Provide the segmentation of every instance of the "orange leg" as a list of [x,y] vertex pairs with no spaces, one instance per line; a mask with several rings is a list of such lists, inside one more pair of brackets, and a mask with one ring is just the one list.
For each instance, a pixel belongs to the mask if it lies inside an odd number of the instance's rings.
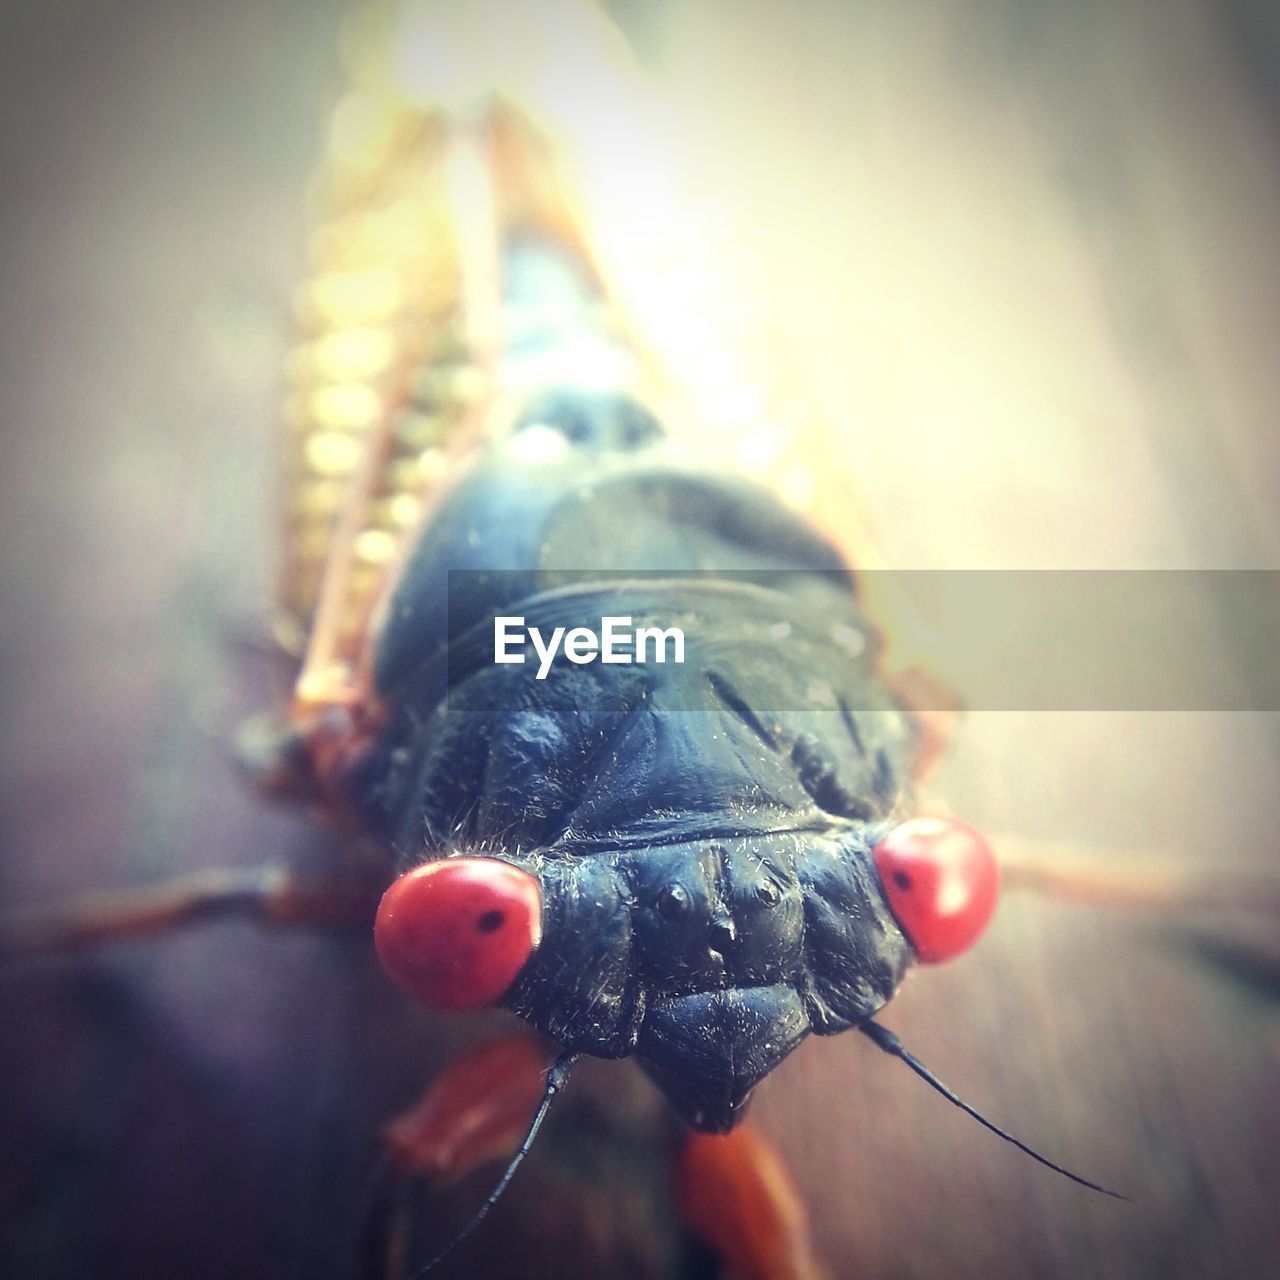
[[469,1049],[429,1084],[416,1102],[387,1125],[383,1134],[395,1173],[421,1177],[431,1186],[445,1185],[485,1163],[514,1155],[545,1090],[546,1071],[554,1055],[530,1035],[515,1033]]
[[528,1034],[516,1033],[472,1047],[429,1083],[418,1099],[386,1126],[383,1132],[388,1167],[367,1218],[365,1273],[371,1280],[400,1280],[407,1272],[414,1217],[423,1190],[444,1186],[486,1163],[507,1159],[517,1151],[545,1094],[547,1070],[553,1056],[546,1046]]
[[748,1122],[725,1135],[689,1134],[685,1139],[677,1159],[676,1189],[681,1208],[690,1229],[719,1255],[736,1280],[825,1280],[826,1273],[814,1256],[806,1214],[793,1182],[772,1145]]

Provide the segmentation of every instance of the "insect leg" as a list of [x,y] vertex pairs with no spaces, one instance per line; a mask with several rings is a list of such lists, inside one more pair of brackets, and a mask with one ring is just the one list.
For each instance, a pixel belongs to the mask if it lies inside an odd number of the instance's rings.
[[[544,1043],[525,1033],[515,1033],[472,1047],[429,1083],[417,1100],[384,1128],[385,1165],[367,1215],[365,1273],[369,1280],[402,1280],[411,1243],[413,1219],[422,1191],[445,1186],[484,1164],[511,1157],[529,1143],[531,1118],[549,1102],[548,1070],[553,1054]],[[450,1252],[460,1239],[456,1236],[445,1252]]]
[[147,936],[198,921],[226,917],[244,917],[275,925],[371,930],[382,885],[349,875],[299,877],[283,867],[205,870],[170,880],[155,887],[87,895],[65,909],[32,911],[0,919],[0,961]]
[[799,1193],[775,1150],[749,1121],[725,1135],[687,1134],[677,1157],[676,1192],[684,1216],[693,1232],[712,1248],[734,1275],[744,1280],[825,1280],[826,1273],[814,1256],[807,1217]]
[[1137,860],[1128,852],[1066,849],[1007,837],[996,842],[1001,850],[1001,874],[1006,888],[1029,890],[1051,901],[1145,912],[1173,929],[1177,943],[1221,973],[1274,1000],[1280,989],[1280,955],[1275,942],[1275,920],[1280,914],[1280,878],[1271,868],[1193,864],[1187,857]]
[[554,1055],[542,1042],[525,1033],[515,1033],[474,1046],[434,1078],[412,1105],[388,1123],[383,1135],[394,1172],[423,1178],[432,1186],[446,1185],[485,1163],[504,1158],[515,1152],[544,1093],[546,1071]]
[[1184,912],[1212,909],[1237,909],[1275,914],[1280,911],[1280,876],[1257,868],[1192,865],[1189,860],[1170,858],[1135,862],[1131,851],[1100,853],[1095,849],[1083,851],[1007,836],[990,841],[999,850],[1002,879],[1007,888],[1027,889],[1053,899],[1102,906]]

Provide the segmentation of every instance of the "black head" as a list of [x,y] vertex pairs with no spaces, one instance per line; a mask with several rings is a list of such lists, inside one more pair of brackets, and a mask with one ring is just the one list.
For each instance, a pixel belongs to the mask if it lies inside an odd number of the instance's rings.
[[561,857],[544,853],[529,861],[543,885],[543,942],[507,998],[507,1003],[544,1033],[568,1047],[612,1057],[634,1052],[685,1121],[700,1129],[723,1132],[739,1120],[755,1086],[812,1031],[827,1035],[860,1023],[890,999],[911,959],[911,950],[891,916],[877,885],[866,832],[849,829],[755,834]]
[[[727,1129],[739,1118],[752,1090],[810,1031],[829,1035],[864,1021],[890,998],[913,954],[880,892],[871,850],[900,801],[911,744],[906,717],[863,667],[831,641],[832,616],[853,624],[851,600],[833,595],[812,611],[777,591],[699,583],[660,583],[592,588],[593,595],[546,593],[520,610],[548,628],[589,604],[648,623],[681,623],[689,640],[684,665],[554,667],[545,682],[521,666],[493,666],[491,633],[452,647],[447,706],[441,674],[407,690],[367,795],[408,862],[458,853],[504,859],[538,878],[542,901],[541,942],[503,1002],[564,1047],[610,1058],[635,1053],[686,1121],[705,1130]],[[779,663],[777,633],[784,618],[795,663]]]

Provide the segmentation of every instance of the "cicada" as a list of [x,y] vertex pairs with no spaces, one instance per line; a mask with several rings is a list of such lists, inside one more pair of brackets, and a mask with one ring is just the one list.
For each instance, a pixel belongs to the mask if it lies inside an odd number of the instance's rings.
[[[456,1239],[447,1229],[420,1240],[440,1198],[419,1188],[533,1150],[520,1178],[537,1185],[535,1127],[570,1104],[581,1058],[637,1061],[677,1120],[654,1119],[654,1145],[673,1148],[680,1206],[696,1237],[744,1276],[820,1275],[798,1201],[768,1144],[743,1123],[752,1093],[808,1038],[858,1030],[938,1085],[877,1019],[915,963],[951,960],[976,941],[994,910],[999,874],[994,849],[971,825],[923,805],[915,780],[937,749],[942,698],[921,695],[920,667],[900,661],[866,570],[880,563],[825,467],[794,406],[749,393],[770,351],[728,362],[704,329],[735,317],[679,289],[699,264],[655,262],[600,209],[601,189],[578,182],[591,156],[572,153],[516,86],[443,85],[487,20],[417,21],[386,25],[376,12],[352,34],[351,79],[319,178],[311,270],[301,289],[286,419],[285,554],[275,637],[301,664],[284,720],[252,741],[253,760],[265,789],[306,803],[357,849],[346,874],[217,877],[135,904],[80,915],[80,936],[93,939],[228,909],[302,926],[371,927],[384,969],[414,999],[440,1014],[505,1007],[539,1037],[488,1042],[442,1073],[396,1127],[382,1185],[352,1212],[368,1236],[357,1264],[381,1274],[411,1274]],[[629,1262],[650,1274],[707,1264],[685,1245],[645,1245]],[[569,1113],[549,1142],[591,1147],[600,1101]],[[628,659],[606,663],[602,637],[572,640],[593,622],[631,626]],[[501,662],[503,624],[561,645]],[[656,649],[679,630],[681,656],[643,662],[641,631]],[[545,22],[527,30],[530,56],[545,54]],[[539,1274],[574,1274],[573,1260],[551,1258]],[[467,1272],[469,1239],[449,1261]]]

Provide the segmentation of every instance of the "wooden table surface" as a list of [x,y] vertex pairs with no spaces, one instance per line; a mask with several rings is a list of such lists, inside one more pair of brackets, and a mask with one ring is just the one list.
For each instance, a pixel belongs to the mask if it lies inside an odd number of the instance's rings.
[[[895,562],[908,567],[1273,568],[1278,562],[1280,213],[1280,34],[1265,5],[997,6],[733,6],[621,7],[724,193],[771,239],[779,313],[805,352],[837,464],[867,505]],[[3,16],[2,468],[4,909],[65,901],[80,890],[159,880],[177,868],[279,860],[322,866],[335,849],[301,814],[265,806],[237,778],[227,746],[243,716],[282,698],[286,673],[260,646],[270,578],[273,443],[291,290],[302,269],[303,189],[335,91],[337,3],[94,6],[68,0]],[[761,1087],[756,1113],[794,1166],[835,1277],[1265,1277],[1280,1274],[1280,980],[1274,916],[1160,918],[1009,896],[983,946],[951,967],[914,976],[883,1020],[967,1099],[1058,1160],[1134,1197],[1127,1205],[1086,1193],[1001,1145],[860,1039],[810,1040]],[[381,984],[362,940],[272,935],[230,923],[70,961],[21,964],[0,974],[0,1274],[19,1276],[344,1276],[379,1124],[474,1026],[417,1019]],[[1278,721],[1266,713],[976,712],[935,785],[954,810],[995,831],[1276,872]],[[592,1067],[547,1145],[571,1154],[531,1160],[491,1232],[449,1274],[646,1275],[656,1100],[628,1065]],[[572,1216],[573,1178],[596,1187],[586,1227]],[[454,1215],[480,1194],[483,1176],[443,1202]]]

